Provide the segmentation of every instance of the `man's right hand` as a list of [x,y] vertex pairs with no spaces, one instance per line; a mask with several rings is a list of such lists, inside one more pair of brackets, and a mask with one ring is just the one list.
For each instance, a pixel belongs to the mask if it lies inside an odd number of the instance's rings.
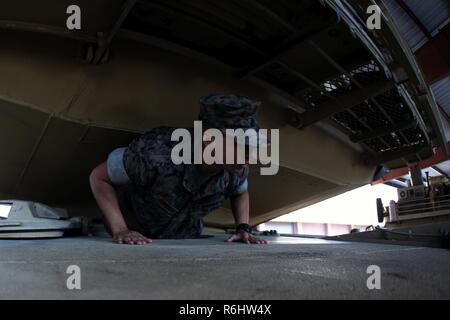
[[126,230],[116,233],[118,234],[114,234],[113,239],[116,243],[121,244],[142,245],[147,244],[152,242],[152,240],[148,238],[147,238],[138,232],[130,230]]

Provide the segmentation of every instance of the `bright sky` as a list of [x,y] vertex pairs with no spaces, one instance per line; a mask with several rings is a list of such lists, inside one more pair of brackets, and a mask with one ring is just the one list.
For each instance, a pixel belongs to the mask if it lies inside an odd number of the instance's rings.
[[320,223],[344,224],[363,225],[378,225],[376,206],[376,199],[381,197],[384,206],[388,206],[390,200],[397,201],[397,189],[386,185],[381,184],[374,186],[368,185],[329,199],[308,207],[293,212],[273,220],[275,222],[297,222]]

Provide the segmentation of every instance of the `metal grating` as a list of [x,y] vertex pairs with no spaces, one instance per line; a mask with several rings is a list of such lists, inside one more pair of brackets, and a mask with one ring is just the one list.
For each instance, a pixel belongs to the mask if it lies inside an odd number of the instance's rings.
[[400,138],[398,134],[395,132],[390,133],[390,134],[382,136],[382,139],[387,142],[390,147],[390,150],[395,149],[402,147],[402,143]]
[[[394,123],[401,122],[413,119],[412,112],[404,103],[396,88],[394,88],[374,98],[374,101],[370,100],[353,107],[334,116],[332,119],[345,128],[347,131],[358,134],[363,134],[379,128],[382,128]],[[323,91],[313,90],[308,91],[308,99],[304,102],[309,102],[314,101],[315,106],[324,99],[319,98],[318,93],[323,97],[324,93],[338,97],[353,90],[359,89],[360,86],[367,86],[386,77],[379,67],[374,61],[359,66],[350,72],[351,78],[343,74],[322,83]],[[419,128],[412,128],[402,131],[398,131],[366,141],[366,145],[374,151],[379,152],[392,151],[404,147],[417,145],[425,143],[425,137]]]
[[378,65],[373,61],[370,62],[362,65],[358,67],[351,71],[350,70],[350,75],[360,84],[364,86],[376,82],[376,81],[384,79],[385,77],[384,73],[383,73]]
[[371,84],[384,78],[384,75],[376,63],[372,61],[371,62],[361,65],[351,71],[350,74],[353,80],[348,75],[344,74],[340,74],[333,78],[326,80],[319,84],[321,90],[314,88],[309,88],[302,93],[301,97],[306,104],[315,107],[322,103],[330,100],[330,96],[338,97],[360,88],[354,84],[355,79],[360,85],[365,86]]
[[395,88],[394,88],[375,98],[378,103],[386,112],[391,118],[394,122],[398,122],[408,120],[414,118],[410,110],[404,103],[402,99]]
[[367,140],[366,144],[369,148],[376,152],[381,152],[386,151],[390,148],[387,148],[385,144],[380,141],[380,139],[372,139],[368,141]]
[[327,101],[329,101],[329,97],[326,96],[324,92],[313,88],[311,88],[304,92],[301,97],[306,104],[314,108],[323,103]]
[[[334,120],[350,132],[358,134],[362,134],[391,124],[391,119],[386,117],[375,104],[370,101],[365,102],[340,113],[333,117]],[[342,74],[321,84],[326,94],[338,97],[349,92],[371,84],[385,78],[384,74],[374,60],[352,69],[348,75]],[[380,152],[398,147],[402,145],[402,137],[396,133],[370,140],[367,144],[373,151]],[[388,92],[387,96],[381,98],[381,107],[389,109],[388,116],[395,115],[397,119],[403,110],[393,110],[399,106],[398,102],[402,100],[394,88],[393,92]],[[320,92],[321,96],[325,93]],[[308,101],[312,100],[310,96]],[[312,90],[307,93],[311,94]]]
[[416,145],[423,143],[427,142],[426,141],[425,137],[422,131],[418,128],[412,128],[404,130],[403,129],[403,133],[405,136],[410,142],[410,144],[411,146]]
[[363,132],[367,130],[359,121],[350,114],[347,112],[341,112],[332,117],[333,120],[343,127],[349,132],[353,134],[357,134]]
[[383,115],[374,105],[369,102],[365,102],[350,109],[355,113],[355,114],[370,127],[373,129],[375,129],[389,125],[391,123]]
[[353,89],[353,86],[350,78],[346,75],[340,75],[340,76],[322,83],[323,90],[327,93],[337,97],[346,93],[347,93]]

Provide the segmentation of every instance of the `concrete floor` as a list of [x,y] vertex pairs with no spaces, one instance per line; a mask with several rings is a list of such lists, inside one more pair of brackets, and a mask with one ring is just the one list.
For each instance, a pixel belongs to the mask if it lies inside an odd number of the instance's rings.
[[[261,245],[228,244],[224,242],[226,235],[220,235],[212,238],[196,240],[160,240],[146,246],[115,245],[110,239],[88,237],[41,240],[0,240],[0,299],[211,299],[414,299],[418,298],[433,299],[450,299],[450,251],[438,249],[358,243],[345,243],[310,239],[265,237],[271,244]],[[365,272],[370,265],[378,265],[381,269],[381,290],[369,290],[365,284],[369,275]],[[67,290],[67,267],[74,264],[81,268],[81,290]]]

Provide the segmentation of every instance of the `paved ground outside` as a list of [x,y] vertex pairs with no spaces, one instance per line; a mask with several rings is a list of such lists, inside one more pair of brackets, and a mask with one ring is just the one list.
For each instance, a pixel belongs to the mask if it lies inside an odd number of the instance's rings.
[[[312,239],[277,237],[267,237],[268,245],[225,244],[226,235],[218,235],[211,238],[195,240],[160,240],[146,246],[116,245],[108,238],[82,237],[40,240],[0,240],[0,299],[337,299],[435,299],[450,298],[450,279],[449,275],[450,251],[441,249],[327,241]],[[65,283],[70,275],[66,273],[69,265],[78,265],[81,270],[81,290],[68,290]],[[366,283],[368,278],[367,269],[372,264],[381,268],[381,290],[368,290]]]

